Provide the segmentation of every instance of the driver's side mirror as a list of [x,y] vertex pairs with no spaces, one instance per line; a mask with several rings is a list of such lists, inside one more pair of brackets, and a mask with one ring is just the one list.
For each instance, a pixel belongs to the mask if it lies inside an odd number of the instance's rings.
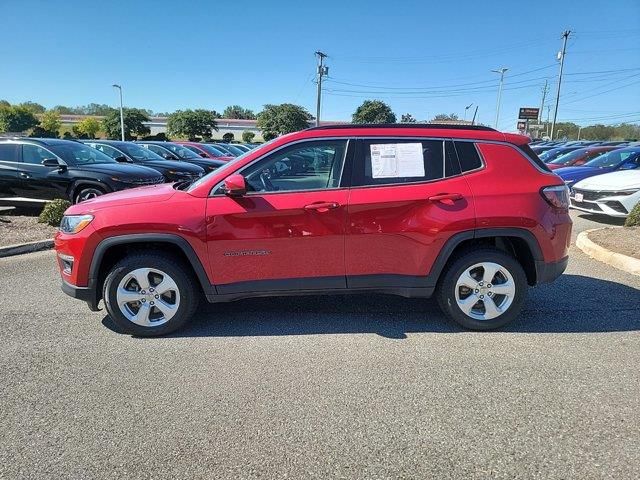
[[121,163],[129,163],[129,161],[125,156],[121,155],[114,158],[115,161]]
[[224,180],[223,185],[223,190],[226,195],[232,197],[240,197],[246,194],[247,191],[245,178],[239,174],[232,174]]
[[42,161],[41,164],[46,167],[60,167],[60,164],[57,159],[53,158],[47,158]]
[[208,158],[206,153],[202,152],[198,154],[200,155],[199,156],[203,158]]
[[622,164],[623,165],[619,168],[622,170],[632,170],[638,168],[638,165],[634,162],[629,162]]

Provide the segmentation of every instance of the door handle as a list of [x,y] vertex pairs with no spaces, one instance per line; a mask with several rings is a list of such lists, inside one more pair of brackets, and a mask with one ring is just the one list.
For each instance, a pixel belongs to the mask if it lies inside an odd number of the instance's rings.
[[447,205],[453,205],[455,201],[460,200],[463,198],[462,194],[456,193],[443,193],[445,194],[440,194],[428,197],[428,200],[432,202],[440,202]]
[[337,208],[341,205],[336,202],[317,202],[304,206],[304,210],[309,211],[317,211],[321,213],[328,211],[328,210]]
[[31,178],[31,175],[27,173],[21,172],[20,171],[19,175],[21,178],[25,178],[26,179]]

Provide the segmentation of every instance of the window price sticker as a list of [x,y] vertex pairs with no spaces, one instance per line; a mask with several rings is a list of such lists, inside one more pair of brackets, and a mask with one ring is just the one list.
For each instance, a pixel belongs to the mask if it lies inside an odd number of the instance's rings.
[[374,144],[370,145],[372,178],[424,177],[425,173],[423,151],[421,143],[400,143],[396,144]]

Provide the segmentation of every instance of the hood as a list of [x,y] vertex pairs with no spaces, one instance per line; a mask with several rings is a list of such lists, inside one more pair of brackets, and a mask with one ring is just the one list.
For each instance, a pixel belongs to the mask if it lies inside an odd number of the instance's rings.
[[181,172],[185,172],[196,175],[204,172],[204,169],[203,169],[197,165],[186,162],[169,160],[159,160],[146,160],[142,162],[141,161],[142,165],[155,168],[158,168],[164,171],[167,170],[173,170]]
[[170,183],[134,188],[107,194],[83,202],[72,206],[67,210],[66,214],[80,214],[89,213],[106,208],[123,205],[128,205],[161,202],[165,201],[172,197],[176,191]]
[[636,170],[628,170],[626,171],[618,171],[590,177],[575,184],[573,187],[590,190],[623,190],[627,189],[640,188],[640,171]]
[[125,176],[138,179],[150,179],[158,177],[158,172],[150,168],[141,165],[137,165],[126,163],[100,163],[98,164],[87,164],[79,166],[70,166],[69,169],[94,172],[110,175],[116,175]]

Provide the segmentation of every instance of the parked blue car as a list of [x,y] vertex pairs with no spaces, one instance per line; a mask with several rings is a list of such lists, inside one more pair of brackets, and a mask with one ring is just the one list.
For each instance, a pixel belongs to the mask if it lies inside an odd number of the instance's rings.
[[614,150],[599,156],[581,166],[560,168],[553,172],[558,175],[564,180],[565,184],[571,188],[573,184],[579,181],[593,176],[620,170],[630,170],[640,168],[640,147],[629,147]]

